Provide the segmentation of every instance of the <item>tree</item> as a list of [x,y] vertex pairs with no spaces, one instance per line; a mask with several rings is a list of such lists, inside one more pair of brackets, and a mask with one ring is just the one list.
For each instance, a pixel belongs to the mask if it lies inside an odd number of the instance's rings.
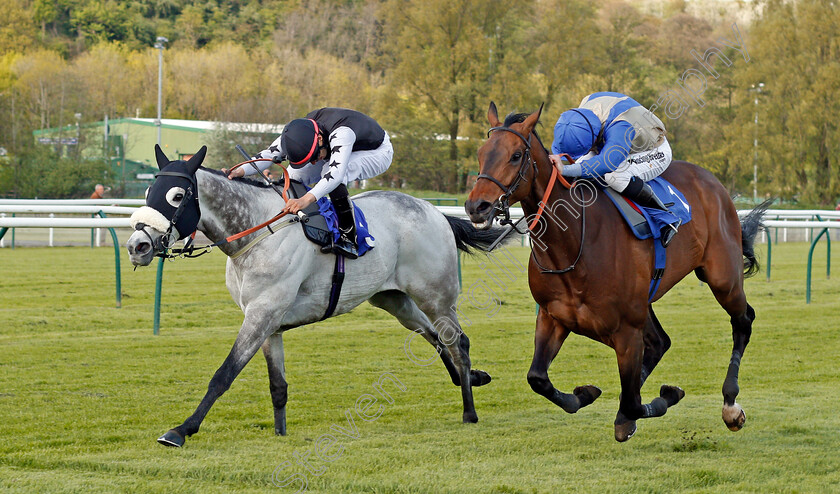
[[391,81],[402,89],[404,96],[428,116],[430,134],[442,130],[449,138],[450,188],[459,188],[464,185],[457,166],[459,160],[458,143],[463,118],[485,104],[489,83],[489,58],[492,35],[514,2],[500,2],[489,0],[436,0],[408,3],[393,0],[384,4],[381,11],[386,37],[386,53]]
[[33,45],[36,37],[36,33],[31,11],[25,8],[25,5],[19,0],[4,0],[0,5],[0,53],[17,52],[21,52]]
[[144,92],[141,88],[141,67],[129,62],[130,53],[123,45],[112,43],[100,43],[73,60],[71,70],[81,89],[85,94],[77,111],[83,114],[88,119],[101,119],[104,114],[113,117],[129,115],[133,116],[135,109],[141,105],[144,97],[148,98],[153,96],[151,91]]
[[273,35],[274,44],[282,51],[304,55],[310,50],[314,49],[348,62],[363,64],[378,54],[381,38],[380,27],[375,16],[377,0],[366,0],[355,2],[338,2],[327,0],[312,0],[301,3],[299,7],[285,15],[280,25]]
[[578,0],[549,0],[536,2],[530,21],[531,25],[525,30],[526,36],[514,50],[530,49],[529,57],[534,61],[533,72],[533,93],[540,99],[531,101],[530,109],[534,109],[541,103],[545,103],[544,111],[547,115],[555,104],[559,104],[562,110],[578,105],[583,96],[593,91],[582,90],[579,86],[587,74],[599,72],[602,63],[603,44],[600,40],[602,33],[596,22],[597,16],[597,7],[594,3]]
[[224,43],[201,50],[191,48],[170,50],[167,54],[166,77],[172,91],[168,93],[167,114],[171,117],[228,121],[240,121],[248,118],[238,110],[239,103],[252,99],[256,96],[253,81],[261,76],[256,65],[252,62],[243,46],[231,43]]
[[64,103],[69,93],[71,79],[68,74],[66,62],[55,51],[39,50],[17,60],[13,67],[13,71],[17,80],[15,86],[16,90],[20,96],[21,117],[25,120],[25,127],[43,129],[58,125],[65,121],[63,112],[66,108]]
[[762,41],[751,47],[751,61],[742,74],[739,82],[744,91],[751,85],[761,82],[766,84],[758,105],[760,130],[761,172],[765,185],[774,193],[789,197],[801,193],[801,199],[825,205],[833,204],[840,189],[838,166],[840,137],[836,117],[840,110],[840,104],[836,97],[840,89],[840,8],[829,0],[813,0],[789,3],[778,0],[766,0],[751,32],[751,38]]

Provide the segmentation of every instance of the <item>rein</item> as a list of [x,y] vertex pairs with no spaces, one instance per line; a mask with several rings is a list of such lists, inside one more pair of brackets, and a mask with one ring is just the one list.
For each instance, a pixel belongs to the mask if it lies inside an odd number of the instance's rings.
[[[162,175],[177,176],[189,179],[192,183],[185,193],[185,197],[170,220],[170,225],[164,235],[160,237],[159,242],[152,242],[157,252],[155,256],[170,259],[181,257],[186,258],[196,258],[208,253],[215,247],[227,244],[253,233],[263,228],[268,228],[270,234],[276,233],[270,225],[290,213],[286,212],[279,213],[267,221],[227,237],[212,244],[201,246],[192,246],[196,231],[192,233],[182,249],[174,249],[164,244],[162,238],[171,238],[171,232],[184,206],[190,197],[195,194],[192,188],[198,189],[195,177],[179,172],[160,171],[155,176]],[[261,173],[259,173],[286,202],[288,202],[288,190],[291,183],[287,169],[283,168],[284,178],[284,188],[280,190]],[[228,173],[244,165],[261,161],[273,161],[266,158],[261,158],[244,161],[231,168]],[[142,227],[138,229],[149,235]],[[137,226],[146,226],[139,222]],[[253,247],[250,243],[247,248]],[[297,221],[296,217],[292,222]]]
[[[529,162],[534,170],[535,180],[538,171],[535,161],[531,155],[530,132],[527,139],[519,132],[508,127],[499,126],[488,129],[488,138],[493,131],[501,130],[512,133],[521,139],[526,149],[517,176],[510,185],[506,186],[493,176],[483,173],[479,174],[476,180],[483,178],[488,180],[500,187],[503,193],[496,202],[493,208],[505,215],[498,223],[509,226],[520,234],[531,233],[541,217],[554,186],[555,181],[559,182],[567,189],[572,190],[574,184],[570,184],[559,172],[556,166],[552,166],[552,171],[549,181],[535,217],[525,231],[521,231],[517,226],[518,222],[511,222],[509,210],[509,198],[525,179],[525,171]],[[542,274],[562,274],[573,270],[580,259],[584,248],[585,228],[585,205],[581,214],[581,239],[579,251],[575,259],[570,266],[559,270],[547,269],[540,263],[532,249],[532,256]],[[570,163],[574,163],[574,159],[566,153],[560,153],[560,158],[565,157]],[[494,243],[493,247],[504,238],[507,234],[504,234]]]

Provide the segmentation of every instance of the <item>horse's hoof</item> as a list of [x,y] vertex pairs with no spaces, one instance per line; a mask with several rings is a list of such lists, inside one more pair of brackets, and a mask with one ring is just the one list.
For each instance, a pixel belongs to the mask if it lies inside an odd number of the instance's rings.
[[573,390],[573,394],[577,397],[580,402],[580,409],[594,402],[603,392],[597,387],[593,385],[585,385],[583,386],[578,386]]
[[473,369],[470,371],[471,381],[471,387],[477,387],[482,386],[491,382],[492,378],[487,372],[479,370]]
[[476,423],[478,422],[478,418],[477,413],[473,411],[474,412],[465,412],[463,415],[463,422],[466,423]]
[[729,429],[734,432],[739,430],[744,426],[746,419],[745,413],[740,405],[736,402],[731,406],[724,404],[722,412],[722,418]]
[[170,430],[156,440],[161,444],[170,447],[180,447],[184,445],[185,440],[183,436],[173,429]]
[[685,396],[685,392],[680,388],[676,386],[662,385],[660,389],[660,397],[666,401],[668,407],[674,406]]
[[615,437],[616,441],[620,442],[624,442],[630,439],[635,433],[637,429],[636,426],[636,421],[631,420],[620,424],[618,423],[615,424]]

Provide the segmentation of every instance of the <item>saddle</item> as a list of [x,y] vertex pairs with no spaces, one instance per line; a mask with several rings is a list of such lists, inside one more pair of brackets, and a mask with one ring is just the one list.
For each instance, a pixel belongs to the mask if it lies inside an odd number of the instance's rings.
[[[331,244],[332,233],[328,225],[325,217],[321,214],[319,206],[316,202],[301,210],[306,216],[306,220],[301,222],[306,238],[320,246],[327,246]],[[288,192],[291,198],[298,199],[302,198],[308,191],[307,187],[302,183],[291,179]]]
[[609,187],[601,187],[620,213],[636,238],[643,240],[649,238],[654,238],[654,270],[649,291],[649,301],[653,299],[663,276],[667,258],[665,249],[658,240],[663,226],[679,221],[683,224],[691,222],[691,209],[684,196],[671,184],[661,177],[657,177],[647,182],[661,201],[668,206],[669,212],[640,206],[633,201],[621,195]]
[[668,206],[669,212],[640,206],[633,201],[623,196],[609,187],[601,187],[616,207],[634,234],[638,239],[659,238],[661,229],[667,225],[680,221],[683,225],[691,221],[691,211],[687,201],[681,192],[663,178],[657,177],[647,182],[662,202]]
[[[305,237],[320,247],[329,247],[337,240],[340,234],[337,227],[337,218],[331,202],[325,197],[307,207],[302,210],[306,218],[300,222],[302,226]],[[358,253],[360,257],[374,246],[374,237],[370,235],[365,217],[359,208],[354,204],[357,222]],[[297,199],[303,197],[309,190],[304,184],[292,179],[289,186],[289,197]]]

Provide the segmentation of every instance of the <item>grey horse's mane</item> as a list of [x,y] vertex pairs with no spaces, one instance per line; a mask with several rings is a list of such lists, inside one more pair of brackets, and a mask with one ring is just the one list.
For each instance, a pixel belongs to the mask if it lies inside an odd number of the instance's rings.
[[[259,188],[271,188],[268,184],[263,181],[260,181],[248,178],[241,177],[232,179],[232,182],[240,183],[242,184]],[[214,175],[223,177],[227,176],[220,170],[214,169],[201,166],[199,169]]]

